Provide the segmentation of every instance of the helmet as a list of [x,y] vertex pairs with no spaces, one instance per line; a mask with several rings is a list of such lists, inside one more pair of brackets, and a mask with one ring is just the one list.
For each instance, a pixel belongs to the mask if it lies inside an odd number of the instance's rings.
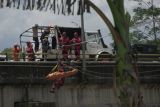
[[27,45],[31,45],[31,42],[29,41],[26,42]]
[[18,45],[19,44],[14,44],[14,47],[17,47]]
[[63,32],[62,35],[65,36],[66,34],[66,32]]
[[78,36],[78,33],[76,32],[74,32],[74,36]]
[[32,42],[28,41],[25,43],[29,44]]

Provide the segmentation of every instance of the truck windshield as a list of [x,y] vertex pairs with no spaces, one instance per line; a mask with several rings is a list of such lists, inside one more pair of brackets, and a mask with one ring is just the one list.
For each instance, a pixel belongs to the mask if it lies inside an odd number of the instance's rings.
[[93,33],[87,32],[87,36],[86,39],[88,42],[92,42],[99,43],[99,38],[97,33]]

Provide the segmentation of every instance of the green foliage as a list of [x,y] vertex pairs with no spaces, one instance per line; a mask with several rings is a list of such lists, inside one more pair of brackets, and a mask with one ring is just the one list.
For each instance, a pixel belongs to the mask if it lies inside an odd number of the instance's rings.
[[8,55],[7,56],[10,61],[12,58],[12,48],[5,48],[0,54],[4,55]]
[[12,48],[6,48],[0,53],[2,54],[11,53],[12,52]]
[[[12,54],[13,56],[12,48],[6,48],[1,52],[0,53],[2,55],[7,55],[8,60],[12,60],[13,59]],[[21,60],[24,56],[24,53],[20,52],[20,58]]]
[[135,31],[134,31],[131,33],[129,35],[131,42],[131,44],[136,44],[145,43],[147,38],[147,36],[144,36],[143,32],[142,32],[139,30]]
[[[157,43],[159,42],[160,34],[160,24],[159,26],[160,19],[159,21],[160,13],[160,9],[159,7],[155,7],[151,1],[150,2],[146,2],[143,0],[139,0],[141,1],[134,0],[138,2],[139,2],[139,7],[138,7],[132,10],[136,13],[135,14],[132,18],[131,24],[130,25],[132,29],[132,31],[130,35],[131,35],[132,42],[143,42],[141,43],[151,41],[155,39],[156,37],[157,39]],[[135,36],[133,39],[133,34]],[[141,5],[145,5],[145,7],[143,6]],[[134,39],[135,38],[137,39]],[[143,40],[140,40],[141,39]]]
[[153,35],[154,34],[154,30],[158,33],[160,33],[160,28],[158,27],[154,27],[156,28],[151,28],[149,32],[148,31],[149,35]]

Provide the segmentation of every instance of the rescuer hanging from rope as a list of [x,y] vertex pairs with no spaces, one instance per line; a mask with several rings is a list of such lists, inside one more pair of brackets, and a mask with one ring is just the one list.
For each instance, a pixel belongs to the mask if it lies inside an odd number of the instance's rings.
[[54,94],[55,90],[56,90],[60,88],[62,85],[63,87],[64,82],[66,77],[69,77],[75,75],[78,71],[78,69],[72,67],[65,64],[64,64],[61,60],[57,66],[56,64],[56,68],[55,66],[53,70],[52,68],[51,74],[50,72],[46,77],[46,79],[54,81],[53,82],[51,93],[52,91]]

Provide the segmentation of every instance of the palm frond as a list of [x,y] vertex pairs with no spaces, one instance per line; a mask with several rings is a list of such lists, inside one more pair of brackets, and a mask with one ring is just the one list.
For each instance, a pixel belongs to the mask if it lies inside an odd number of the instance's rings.
[[[65,14],[69,15],[72,14],[73,16],[76,12],[79,15],[80,14],[81,4],[80,0],[0,0],[0,8],[6,8],[4,7],[13,8],[25,10],[31,10],[31,11],[33,10],[46,11],[50,10],[51,11],[55,14],[60,14],[67,15]],[[84,8],[85,12],[91,13],[90,12],[90,7],[86,2],[85,4],[85,10]],[[78,6],[78,8],[75,8],[73,7]]]

